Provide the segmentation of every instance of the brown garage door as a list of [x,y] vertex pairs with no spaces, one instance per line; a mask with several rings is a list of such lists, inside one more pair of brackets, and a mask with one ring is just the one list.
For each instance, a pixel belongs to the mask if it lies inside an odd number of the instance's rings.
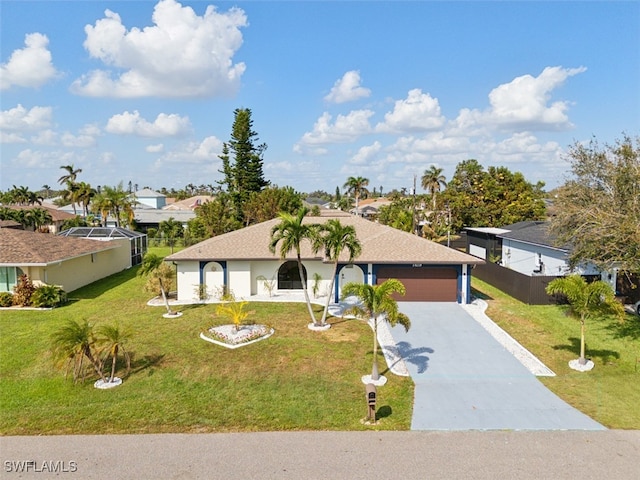
[[377,272],[377,284],[381,284],[386,280],[390,278],[395,278],[401,281],[407,290],[405,296],[393,296],[398,301],[422,301],[445,302],[453,302],[457,301],[457,273],[456,269],[448,267],[435,267],[431,268],[427,267],[380,267]]

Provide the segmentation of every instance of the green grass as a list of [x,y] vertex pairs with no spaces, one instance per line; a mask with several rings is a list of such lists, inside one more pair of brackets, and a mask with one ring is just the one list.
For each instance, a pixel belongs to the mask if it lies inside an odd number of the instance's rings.
[[[228,322],[214,317],[215,305],[183,306],[183,316],[177,319],[163,319],[164,308],[146,306],[149,295],[143,291],[144,279],[136,276],[136,269],[130,269],[71,293],[72,303],[51,311],[0,311],[0,435],[178,432],[226,432],[292,430],[358,430],[363,429],[406,430],[410,426],[414,385],[410,379],[387,373],[388,384],[378,390],[379,425],[368,428],[359,422],[366,414],[365,391],[360,377],[371,369],[371,330],[363,321],[330,319],[334,324],[328,332],[313,332],[307,329],[308,315],[305,304],[251,303],[252,320],[272,326],[276,333],[268,339],[233,351],[201,340],[198,334],[210,326]],[[74,384],[54,362],[50,352],[50,336],[67,320],[86,319],[95,324],[117,323],[133,332],[127,349],[133,354],[132,370],[121,386],[108,390],[93,389],[94,377],[81,384]],[[122,367],[117,374],[124,376]]]
[[640,429],[640,339],[640,318],[629,314],[623,322],[614,319],[586,321],[586,356],[594,361],[595,367],[591,372],[577,372],[569,368],[568,362],[579,357],[580,323],[566,316],[563,309],[557,306],[530,306],[518,301],[485,283],[474,278],[472,284],[476,294],[489,302],[488,316],[527,348],[556,373],[557,377],[540,377],[541,381],[557,395],[578,409],[609,428],[628,429]]

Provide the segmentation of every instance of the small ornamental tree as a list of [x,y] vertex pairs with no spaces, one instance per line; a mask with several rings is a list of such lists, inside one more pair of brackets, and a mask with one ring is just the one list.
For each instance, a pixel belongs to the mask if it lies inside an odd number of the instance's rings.
[[377,356],[378,345],[377,334],[379,321],[385,321],[392,326],[400,324],[408,331],[411,325],[410,319],[404,314],[399,311],[397,303],[392,296],[393,292],[404,296],[406,291],[404,286],[398,279],[389,279],[379,285],[371,285],[352,282],[345,284],[342,290],[342,299],[353,295],[360,300],[360,304],[356,305],[345,312],[354,314],[359,317],[372,321],[374,338],[373,349],[373,363],[371,379],[375,381],[379,379]]
[[19,306],[30,306],[32,303],[31,298],[36,289],[29,277],[25,274],[22,274],[18,277],[18,281],[16,285],[13,290],[13,304]]
[[580,322],[581,328],[579,365],[586,365],[585,350],[585,324],[588,319],[614,314],[620,317],[624,315],[624,307],[615,298],[615,294],[610,285],[602,280],[589,283],[580,275],[572,275],[555,279],[548,284],[546,292],[551,295],[557,295],[565,297],[568,304],[567,314]]
[[96,343],[97,341],[93,325],[86,320],[79,322],[69,320],[52,335],[52,342],[54,357],[62,361],[67,361],[67,365],[73,369],[73,379],[75,384],[78,380],[83,380],[85,375],[84,360],[88,360],[95,373],[104,381],[106,381],[102,371],[102,365],[99,356],[96,352]]
[[130,333],[126,330],[124,330],[117,325],[102,325],[96,329],[99,336],[98,341],[101,346],[102,356],[100,367],[102,371],[107,360],[111,359],[111,368],[110,375],[107,381],[110,383],[114,381],[118,357],[122,355],[127,367],[127,372],[131,369],[130,356],[125,347],[126,344],[130,337]]
[[244,310],[248,302],[246,301],[237,301],[235,299],[229,302],[219,304],[216,309],[216,314],[222,317],[229,318],[234,323],[236,332],[240,331],[240,327],[252,312]]
[[140,269],[137,275],[147,276],[148,280],[145,286],[145,290],[153,293],[162,295],[168,315],[175,315],[170,306],[168,300],[168,293],[174,281],[174,269],[159,256],[151,253],[147,253],[144,258]]

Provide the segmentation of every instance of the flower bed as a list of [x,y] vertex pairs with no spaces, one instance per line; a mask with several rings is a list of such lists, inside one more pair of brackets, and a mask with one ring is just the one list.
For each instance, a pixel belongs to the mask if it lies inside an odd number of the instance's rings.
[[263,340],[269,337],[274,333],[274,329],[270,328],[265,325],[241,325],[237,331],[235,325],[228,324],[209,328],[207,332],[203,332],[199,335],[202,339],[227,348],[236,348],[254,343],[258,341]]

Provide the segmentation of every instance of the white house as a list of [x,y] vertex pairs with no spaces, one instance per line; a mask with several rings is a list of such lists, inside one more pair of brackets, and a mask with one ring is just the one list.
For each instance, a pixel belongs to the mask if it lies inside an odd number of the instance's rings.
[[[389,278],[399,279],[405,286],[407,294],[397,299],[404,301],[437,301],[467,303],[470,299],[471,266],[485,262],[472,256],[411,234],[338,211],[323,212],[322,217],[306,217],[306,223],[321,223],[334,217],[344,225],[352,225],[362,246],[362,253],[350,265],[346,251],[341,258],[333,292],[327,292],[330,285],[333,265],[323,257],[322,252],[314,253],[308,241],[301,244],[301,254],[309,291],[316,283],[321,294],[331,294],[334,300],[338,299],[343,285],[349,282],[360,282],[375,285]],[[165,259],[177,265],[177,293],[179,302],[199,302],[202,290],[209,296],[216,296],[226,289],[239,298],[268,294],[267,282],[272,282],[276,292],[301,291],[302,285],[294,251],[284,259],[269,250],[272,230],[281,220],[274,219],[209,239],[169,256]]]

